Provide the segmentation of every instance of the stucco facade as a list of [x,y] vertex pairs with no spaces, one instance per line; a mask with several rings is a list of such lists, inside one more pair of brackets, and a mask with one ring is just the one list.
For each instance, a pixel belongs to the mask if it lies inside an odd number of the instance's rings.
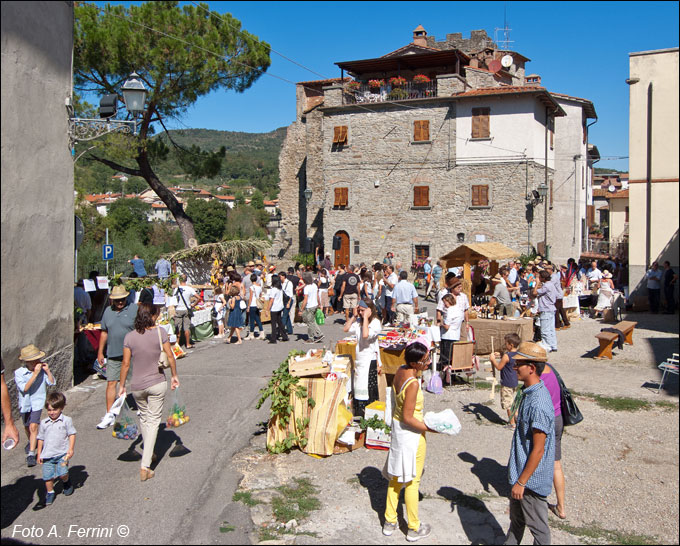
[[[631,293],[642,295],[646,293],[644,275],[651,262],[668,260],[677,271],[679,261],[678,240],[679,211],[678,155],[679,143],[678,48],[631,53],[629,57],[630,64],[629,183],[630,228],[629,259]],[[648,121],[648,113],[651,109],[651,117]]]
[[33,343],[46,353],[60,389],[71,387],[72,378],[74,255],[74,212],[73,165],[68,146],[68,126],[65,99],[71,95],[71,63],[73,35],[73,6],[71,2],[2,2],[2,134],[1,223],[2,329],[1,348],[7,379],[12,379],[12,370],[22,364],[17,358],[22,346]]

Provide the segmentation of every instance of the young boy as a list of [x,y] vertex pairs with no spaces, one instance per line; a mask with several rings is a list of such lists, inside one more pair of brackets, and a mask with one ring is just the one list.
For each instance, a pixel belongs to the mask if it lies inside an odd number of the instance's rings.
[[37,437],[41,414],[45,402],[47,385],[55,385],[55,381],[47,363],[40,361],[45,357],[45,353],[32,344],[22,348],[19,359],[24,362],[25,367],[18,368],[15,372],[15,382],[19,399],[19,407],[29,442],[25,447],[27,466],[32,467],[36,465],[36,451]]
[[515,418],[511,414],[511,409],[515,395],[515,391],[518,384],[518,379],[517,374],[514,368],[514,357],[521,340],[519,336],[513,332],[504,336],[506,350],[502,357],[497,353],[490,354],[490,360],[495,369],[500,370],[501,380],[501,407],[507,411],[508,417],[508,422],[507,427],[511,429],[515,429]]
[[73,425],[71,418],[62,414],[63,409],[66,404],[66,398],[60,391],[48,394],[45,407],[49,416],[40,423],[38,435],[38,461],[43,467],[43,479],[46,485],[46,505],[51,505],[55,499],[54,484],[55,478],[60,478],[63,482],[63,494],[69,496],[74,492],[74,488],[69,479],[68,466],[68,461],[73,457],[76,437],[76,430]]

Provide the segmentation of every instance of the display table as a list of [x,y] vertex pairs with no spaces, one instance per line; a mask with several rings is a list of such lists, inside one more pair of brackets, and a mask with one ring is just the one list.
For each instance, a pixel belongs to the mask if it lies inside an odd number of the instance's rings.
[[191,337],[192,341],[200,341],[214,337],[214,332],[212,322],[211,309],[202,309],[198,310],[194,310],[194,314],[191,319],[192,331]]
[[[398,368],[405,364],[405,349],[399,350],[384,349],[380,347],[380,356],[383,373],[388,374],[395,374]],[[352,359],[354,361],[356,353],[356,342],[337,342],[334,353],[339,355],[344,354],[349,355]]]
[[[297,425],[297,420],[309,419],[309,425],[306,435],[308,442],[304,447],[299,446],[304,453],[326,456],[332,455],[338,434],[337,418],[339,405],[343,400],[346,394],[346,379],[330,381],[320,377],[300,377],[298,385],[307,389],[308,396],[300,398],[291,392],[290,399],[293,410],[286,428],[280,426],[278,418],[270,421],[267,433],[267,446],[272,447],[278,442],[285,440],[289,433],[298,434]],[[315,403],[312,409],[308,403],[308,397],[312,398]]]
[[533,338],[533,318],[516,318],[514,319],[499,320],[491,319],[472,319],[468,322],[474,329],[476,343],[475,348],[475,353],[479,355],[491,354],[492,350],[492,343],[491,339],[493,338],[493,351],[501,351],[504,347],[504,335],[511,333],[515,333],[520,336],[521,341],[531,341]]

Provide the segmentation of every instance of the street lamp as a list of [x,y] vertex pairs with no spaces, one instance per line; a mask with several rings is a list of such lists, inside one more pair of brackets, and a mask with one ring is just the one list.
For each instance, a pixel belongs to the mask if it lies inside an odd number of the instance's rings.
[[537,192],[540,200],[542,201],[547,195],[548,191],[548,187],[545,183],[538,185]]
[[308,186],[304,191],[304,196],[307,203],[311,200],[312,195],[312,191]]
[[[139,75],[133,72],[123,85],[122,90],[125,105],[128,111],[132,116],[133,120],[96,119],[78,118],[74,117],[74,110],[71,97],[67,97],[65,103],[69,117],[68,126],[69,146],[74,157],[76,142],[93,140],[115,131],[136,135],[137,125],[136,116],[144,112],[144,105],[148,91],[145,87],[143,82],[138,79]],[[107,118],[115,116],[116,112],[117,95],[113,94],[104,96],[100,105],[100,117]]]

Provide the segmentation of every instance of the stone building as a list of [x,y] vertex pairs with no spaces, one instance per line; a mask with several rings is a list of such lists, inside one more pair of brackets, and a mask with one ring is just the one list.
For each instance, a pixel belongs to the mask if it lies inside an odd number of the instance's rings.
[[74,206],[73,165],[68,144],[68,117],[64,102],[71,94],[73,31],[73,2],[18,2],[2,1],[2,190],[1,209],[2,345],[1,350],[9,386],[13,387],[13,370],[22,364],[18,358],[21,347],[33,343],[47,353],[47,360],[57,380],[58,389],[71,387],[74,317]]
[[[558,207],[569,207],[570,220],[577,228],[574,244],[559,250],[565,260],[579,247],[586,202],[575,184],[583,182],[566,172],[575,168],[574,155],[587,156],[587,119],[595,116],[590,101],[550,94],[539,82],[525,82],[525,64],[530,60],[516,52],[496,50],[484,31],[474,31],[469,41],[451,33],[445,42],[437,42],[418,26],[410,44],[379,58],[336,63],[342,71],[339,78],[297,84],[297,120],[289,127],[279,160],[282,227],[277,238],[279,257],[289,257],[322,245],[337,263],[372,263],[391,251],[406,265],[425,256],[441,256],[462,242],[496,241],[522,252],[562,238],[561,225],[554,224]],[[566,167],[557,161],[568,151],[571,163]],[[544,199],[537,198],[539,185],[549,193]],[[559,177],[559,200],[554,182]]]

